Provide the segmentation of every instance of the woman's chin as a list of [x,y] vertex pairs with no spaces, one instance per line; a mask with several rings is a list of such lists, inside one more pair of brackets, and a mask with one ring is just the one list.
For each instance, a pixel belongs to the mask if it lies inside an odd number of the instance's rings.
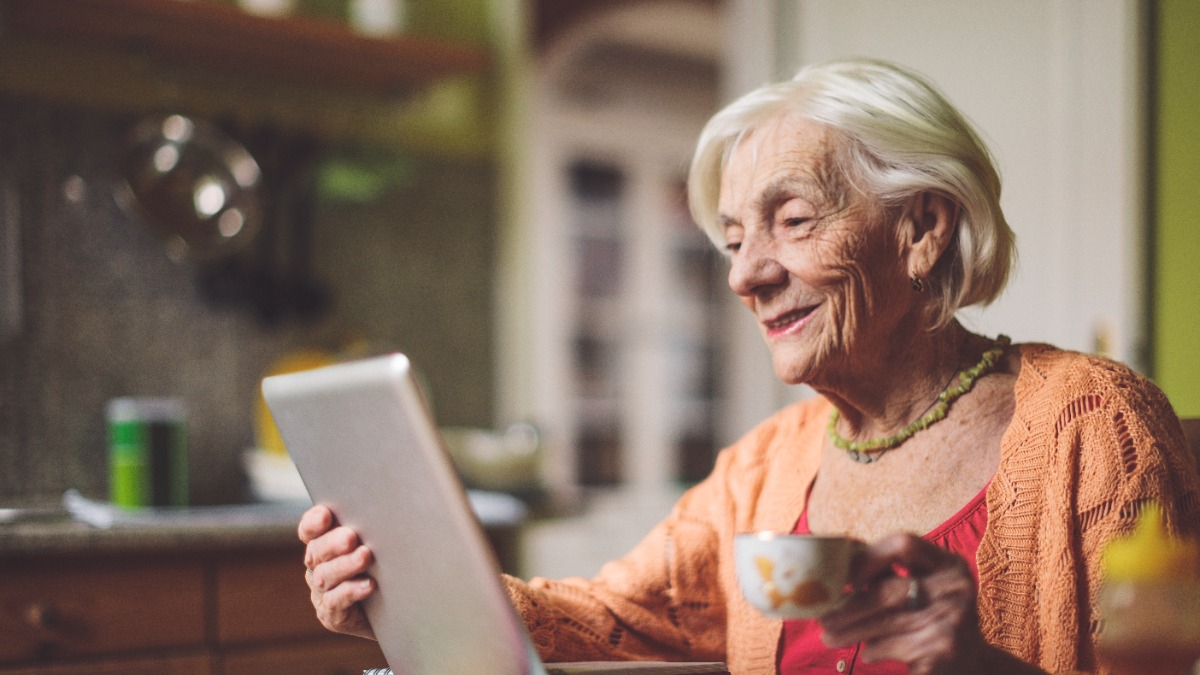
[[812,361],[808,359],[799,360],[792,358],[781,358],[780,354],[776,353],[773,358],[773,369],[778,379],[785,384],[792,385],[808,384],[812,381],[814,374]]

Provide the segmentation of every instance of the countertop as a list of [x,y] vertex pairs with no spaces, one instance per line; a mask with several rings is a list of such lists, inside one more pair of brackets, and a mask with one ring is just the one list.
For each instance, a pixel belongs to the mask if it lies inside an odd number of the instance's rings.
[[[300,545],[296,531],[299,519],[308,503],[256,503],[235,505],[126,511],[78,497],[74,501],[68,496],[63,501],[70,506],[59,515],[22,522],[0,523],[0,559],[53,555],[63,556],[166,551],[214,551],[245,548],[281,548]],[[526,518],[523,503],[506,494],[468,491],[470,502],[484,529],[492,531],[519,527]]]
[[143,518],[100,528],[65,514],[60,518],[0,524],[0,559],[52,555],[89,555],[111,553],[202,550],[206,551],[243,548],[281,548],[300,545],[296,532],[298,520],[305,507],[301,505],[248,504],[228,507],[206,507],[165,515],[156,520],[147,513]]

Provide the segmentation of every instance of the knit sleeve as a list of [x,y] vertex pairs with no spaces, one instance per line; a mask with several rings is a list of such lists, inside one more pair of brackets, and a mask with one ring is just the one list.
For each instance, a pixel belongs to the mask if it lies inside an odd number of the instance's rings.
[[1095,651],[1104,624],[1096,609],[1103,579],[1102,553],[1110,541],[1131,531],[1143,506],[1153,500],[1163,507],[1169,527],[1177,534],[1196,536],[1197,506],[1200,501],[1200,480],[1171,405],[1159,389],[1124,365],[1060,350],[1027,347],[1022,363],[1017,412],[1002,454],[1001,469],[989,493],[990,525],[981,549],[981,625],[993,643],[1052,672],[1103,671]]
[[[1094,387],[1099,390],[1080,396],[1060,416],[1057,435],[1079,447],[1079,495],[1077,513],[1079,531],[1086,538],[1097,538],[1097,545],[1131,531],[1143,506],[1153,501],[1164,509],[1168,527],[1176,536],[1200,537],[1200,488],[1195,460],[1189,450],[1177,417],[1167,398],[1155,385],[1122,367],[1106,364],[1110,377],[1109,387]],[[1094,404],[1098,409],[1092,420],[1076,420],[1072,407],[1085,414]]]
[[[1112,539],[1128,535],[1134,528],[1143,508],[1150,502],[1162,507],[1167,525],[1175,536],[1195,537],[1200,516],[1200,479],[1176,416],[1164,394],[1150,382],[1119,366],[1107,366],[1112,389],[1098,387],[1076,399],[1077,416],[1065,409],[1058,424],[1060,444],[1076,446],[1079,457],[1077,499],[1072,515],[1079,558],[1080,595],[1088,600],[1087,612],[1080,612],[1081,627],[1088,629],[1082,665],[1091,667],[1094,658],[1091,653],[1103,631],[1103,617],[1098,612],[1098,601],[1103,581],[1102,554]],[[1095,405],[1095,413],[1086,410]]]
[[526,624],[537,652],[548,662],[594,660],[724,660],[725,612],[715,553],[719,545],[710,510],[720,503],[720,475],[716,474],[687,493],[664,521],[659,524],[626,556],[606,564],[593,579],[573,578],[554,580],[535,578],[526,583],[511,577],[504,578],[509,595]]
[[590,660],[657,660],[724,661],[737,672],[763,672],[773,667],[779,629],[742,599],[733,570],[733,537],[738,532],[789,527],[799,512],[805,487],[814,475],[820,453],[805,452],[815,444],[804,434],[820,436],[821,426],[812,420],[826,417],[829,405],[821,399],[786,407],[720,453],[710,476],[684,494],[667,517],[627,555],[604,566],[596,577],[557,580],[504,578],[511,600],[526,624],[536,649],[547,662]]

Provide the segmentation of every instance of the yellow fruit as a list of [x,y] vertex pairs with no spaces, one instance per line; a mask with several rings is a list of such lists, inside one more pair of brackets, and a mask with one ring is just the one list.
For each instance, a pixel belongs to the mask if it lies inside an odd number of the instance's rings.
[[[255,407],[255,441],[257,447],[270,453],[286,456],[286,449],[273,419],[260,390],[256,396]],[[272,364],[263,376],[267,376],[307,370],[329,365],[335,362],[335,358],[329,353],[316,350],[302,350],[287,354]]]
[[1142,511],[1134,532],[1128,537],[1112,541],[1105,550],[1103,559],[1106,579],[1112,581],[1154,582],[1161,581],[1193,581],[1200,577],[1200,542],[1182,540],[1171,537],[1166,529],[1161,509],[1157,504],[1148,504]]

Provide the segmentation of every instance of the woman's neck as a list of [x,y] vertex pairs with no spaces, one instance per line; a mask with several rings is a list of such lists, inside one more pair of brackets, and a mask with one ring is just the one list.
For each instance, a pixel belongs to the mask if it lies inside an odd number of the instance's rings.
[[947,387],[958,372],[974,363],[985,347],[986,340],[971,334],[955,321],[948,326],[932,332],[922,329],[912,330],[907,339],[899,339],[893,334],[886,344],[869,350],[869,356],[855,358],[855,362],[848,364],[845,375],[825,385],[813,384],[814,389],[826,396],[839,410],[841,420],[840,433],[847,438],[860,439],[884,437],[894,434],[922,416],[937,400],[939,394]]

